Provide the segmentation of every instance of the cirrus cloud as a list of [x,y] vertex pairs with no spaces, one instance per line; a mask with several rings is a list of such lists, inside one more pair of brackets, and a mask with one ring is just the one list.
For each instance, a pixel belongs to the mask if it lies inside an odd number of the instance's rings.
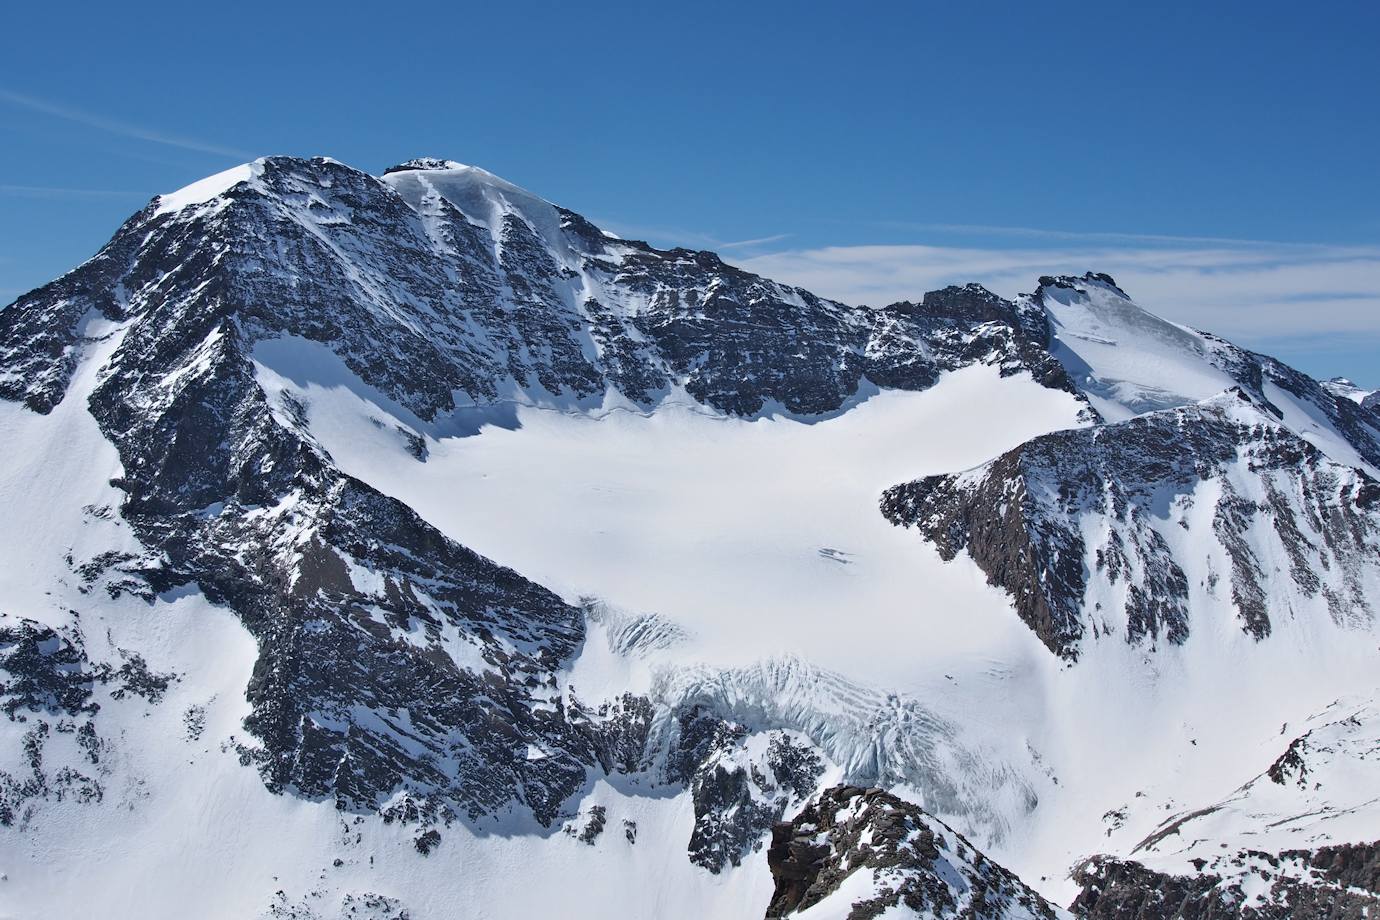
[[842,246],[778,251],[740,260],[745,268],[844,302],[877,305],[919,298],[924,292],[952,283],[979,282],[1005,297],[1033,289],[1040,275],[1101,271],[1112,275],[1138,303],[1168,318],[1250,344],[1305,337],[1356,335],[1374,337],[1380,345],[1380,247],[1229,241],[1175,242],[1129,238],[1130,245],[1109,245],[1092,234],[1079,245],[1073,239],[1054,247],[992,248],[922,245]]

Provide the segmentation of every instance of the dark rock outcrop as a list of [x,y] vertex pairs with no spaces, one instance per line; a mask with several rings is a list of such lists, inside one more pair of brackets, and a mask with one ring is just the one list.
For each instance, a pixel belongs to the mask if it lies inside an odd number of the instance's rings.
[[850,903],[838,903],[834,912],[854,920],[871,920],[899,907],[911,915],[936,918],[1040,918],[1054,920],[1057,910],[1012,874],[981,854],[963,837],[921,809],[879,789],[838,786],[825,790],[792,821],[776,825],[767,857],[776,886],[766,917],[787,917],[844,895],[840,887],[858,872],[871,876],[866,894]]
[[[1319,597],[1338,622],[1373,614],[1360,577],[1380,548],[1380,486],[1362,470],[1341,466],[1283,426],[1241,389],[1203,403],[1139,416],[1122,423],[1058,432],[1032,439],[975,471],[930,477],[887,489],[881,500],[882,513],[896,525],[914,527],[949,560],[965,549],[992,583],[1010,591],[1017,612],[1052,652],[1074,660],[1085,634],[1120,633],[1129,643],[1184,642],[1189,634],[1190,576],[1208,572],[1213,545],[1224,548],[1231,571],[1203,576],[1211,591],[1224,575],[1242,629],[1258,639],[1270,633],[1272,616],[1292,615],[1292,604]],[[1210,531],[1196,534],[1196,541],[1170,540],[1171,526],[1187,531],[1192,525],[1188,512],[1198,499],[1215,502]],[[1286,573],[1270,572],[1259,562],[1263,539],[1276,541],[1291,565]],[[1199,499],[1203,483],[1216,483],[1218,493]]]
[[1380,911],[1380,842],[1322,847],[1312,851],[1290,850],[1275,854],[1247,851],[1219,859],[1195,874],[1175,875],[1152,870],[1139,863],[1099,857],[1076,868],[1073,878],[1083,889],[1069,909],[1086,920],[1361,920]]
[[769,830],[781,819],[787,808],[806,799],[815,789],[825,766],[812,748],[793,741],[790,735],[782,732],[769,732],[765,754],[754,758],[740,746],[747,734],[744,729],[700,711],[684,714],[702,725],[714,724],[709,750],[693,752],[690,761],[698,763],[687,781],[694,806],[695,822],[688,848],[690,861],[716,874],[731,865],[738,867],[747,856],[761,848]]
[[109,743],[98,731],[98,688],[117,701],[133,696],[155,704],[176,676],[151,671],[140,655],[117,650],[122,663],[93,662],[87,655],[79,630],[61,629],[0,613],[0,709],[9,721],[26,725],[20,744],[19,770],[0,769],[0,827],[27,823],[37,801],[93,803],[104,799]]
[[1050,386],[1072,387],[1044,349],[1049,333],[1038,310],[1008,302],[973,284],[930,293],[920,305],[904,303],[878,310],[845,306],[737,269],[707,251],[665,250],[606,236],[578,215],[532,197],[479,170],[466,181],[506,203],[502,216],[465,212],[429,184],[455,180],[442,161],[417,161],[382,180],[327,159],[270,158],[256,163],[254,177],[231,188],[212,203],[162,211],[156,201],[132,218],[94,259],[0,313],[0,395],[46,412],[61,398],[78,356],[81,333],[92,320],[121,321],[140,315],[190,348],[232,316],[246,352],[259,340],[291,335],[328,345],[358,377],[428,422],[454,409],[455,390],[480,404],[507,396],[497,388],[509,376],[518,386],[577,399],[600,397],[610,386],[635,402],[651,403],[677,381],[697,400],[733,414],[749,415],[773,406],[808,415],[834,411],[857,394],[864,376],[879,385],[916,389],[929,386],[941,371],[979,362],[999,365],[1006,374],[1026,369]]

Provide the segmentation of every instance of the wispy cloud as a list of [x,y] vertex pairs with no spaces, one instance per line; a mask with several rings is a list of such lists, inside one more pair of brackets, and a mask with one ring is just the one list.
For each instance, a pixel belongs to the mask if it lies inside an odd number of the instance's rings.
[[700,247],[711,250],[750,249],[762,247],[791,238],[793,234],[783,233],[758,238],[739,240],[726,240],[711,234],[683,228],[632,224],[614,219],[594,219],[596,224],[626,239],[644,240],[657,246],[672,247]]
[[790,238],[791,234],[783,233],[759,238],[728,242],[717,243],[720,248],[746,248],[762,246]]
[[242,161],[254,158],[255,154],[229,147],[147,128],[84,111],[64,105],[6,89],[0,88],[0,100],[9,104],[114,134],[167,146],[225,157]]
[[1021,238],[1056,241],[1077,241],[1119,244],[1171,244],[1242,246],[1265,246],[1287,248],[1321,248],[1328,244],[1300,242],[1276,242],[1256,239],[1206,236],[1154,234],[1107,231],[1080,231],[1001,225],[875,221],[870,225],[921,232],[990,237]]
[[22,185],[0,184],[0,195],[45,199],[62,198],[118,198],[147,197],[144,193],[135,191]]
[[739,260],[746,268],[845,302],[877,305],[919,297],[928,290],[954,283],[976,281],[1007,297],[1033,289],[1040,275],[1107,271],[1141,304],[1164,316],[1250,344],[1325,336],[1363,336],[1380,342],[1380,246],[1300,245],[1214,240],[1195,245],[1099,245],[1093,244],[1030,248],[993,248],[917,245],[831,247],[782,251]]

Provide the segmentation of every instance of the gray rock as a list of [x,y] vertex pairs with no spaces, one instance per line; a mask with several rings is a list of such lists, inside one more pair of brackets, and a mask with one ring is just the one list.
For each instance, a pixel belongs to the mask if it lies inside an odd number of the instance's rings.
[[[767,857],[776,887],[765,917],[787,917],[825,903],[834,904],[831,915],[846,915],[852,920],[872,920],[898,908],[909,915],[937,918],[1056,918],[1057,910],[1012,874],[981,854],[963,837],[916,806],[882,790],[839,785],[825,790],[791,821],[775,825]],[[852,903],[840,902],[840,889],[851,876],[860,872],[872,875],[872,894]]]

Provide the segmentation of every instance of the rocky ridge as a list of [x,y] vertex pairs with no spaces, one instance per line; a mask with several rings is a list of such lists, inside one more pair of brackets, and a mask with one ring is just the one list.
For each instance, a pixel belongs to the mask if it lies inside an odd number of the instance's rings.
[[[914,527],[949,559],[966,550],[993,583],[1011,592],[1018,613],[1052,651],[1072,661],[1084,640],[1113,633],[1132,643],[1183,643],[1189,639],[1195,598],[1201,593],[1229,595],[1242,630],[1258,640],[1270,634],[1276,620],[1302,617],[1315,607],[1338,622],[1370,622],[1380,547],[1380,485],[1365,470],[1339,464],[1286,426],[1242,388],[1200,403],[1141,415],[1124,422],[1054,433],[1031,440],[977,470],[930,477],[886,490],[881,511],[896,525]],[[1286,572],[1263,565],[1266,557],[1290,560]]]
[[931,293],[924,302],[871,310],[846,306],[726,265],[713,253],[654,247],[607,236],[585,220],[475,168],[434,160],[412,161],[377,178],[331,160],[278,158],[256,161],[241,179],[208,200],[169,207],[158,199],[130,219],[92,261],[7,307],[0,345],[0,395],[44,412],[61,398],[79,353],[81,324],[91,316],[176,329],[184,349],[231,324],[247,353],[260,340],[292,335],[328,345],[358,376],[427,423],[463,407],[519,397],[600,402],[609,391],[646,406],[678,386],[703,404],[740,416],[775,408],[808,416],[837,410],[856,395],[864,377],[877,386],[924,388],[946,370],[982,361],[1068,389],[1062,370],[1039,345],[1047,335],[1039,310],[1005,301],[974,285]]
[[1194,874],[1175,875],[1154,871],[1137,862],[1099,858],[1078,867],[1074,877],[1084,889],[1070,909],[1077,915],[1092,920],[1213,920],[1220,917],[1247,920],[1362,920],[1380,909],[1380,842],[1268,853],[1250,849],[1206,863]]
[[767,918],[828,915],[863,920],[885,916],[1003,920],[1018,918],[1053,920],[1066,915],[973,847],[960,835],[919,808],[877,788],[837,786],[825,790],[791,821],[775,825],[768,858],[776,888],[766,914]]

